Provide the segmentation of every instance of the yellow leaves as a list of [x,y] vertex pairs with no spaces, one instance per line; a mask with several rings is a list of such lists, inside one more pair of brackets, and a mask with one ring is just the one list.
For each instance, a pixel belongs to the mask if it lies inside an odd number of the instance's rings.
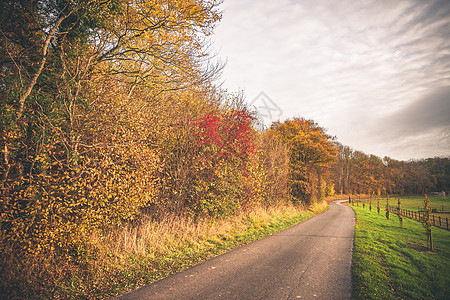
[[302,198],[303,200],[314,199],[317,188],[319,195],[323,194],[323,186],[316,188],[315,180],[321,181],[321,174],[328,165],[335,160],[338,149],[333,145],[334,138],[326,134],[325,130],[312,120],[306,120],[302,118],[295,118],[282,123],[275,122],[269,131],[269,136],[274,136],[285,143],[289,148],[289,177],[291,188],[291,192],[294,197]]
[[283,123],[276,122],[271,128],[271,131],[281,139],[290,145],[292,151],[298,156],[301,161],[318,165],[325,166],[335,160],[335,155],[339,152],[332,142],[334,138],[326,134],[324,129],[318,126],[318,124],[311,120],[307,120],[300,118],[295,118],[292,120],[288,120]]
[[[149,173],[153,170],[146,168],[130,168],[124,160],[120,159],[113,163],[97,164],[100,162],[92,158],[88,160],[80,160],[80,168],[78,172],[69,170],[65,168],[56,168],[46,174],[35,175],[26,179],[27,185],[17,184],[15,190],[10,190],[8,196],[1,199],[1,205],[2,237],[12,243],[21,250],[33,254],[57,250],[66,255],[73,255],[72,248],[80,244],[86,234],[93,228],[104,225],[109,226],[120,223],[124,220],[131,220],[143,205],[153,197],[153,177]],[[103,152],[101,157],[110,157],[103,162],[126,155],[132,157],[123,150],[115,152],[110,150],[110,153]],[[35,157],[38,162],[47,162],[49,166],[56,166],[44,155]],[[157,158],[145,149],[148,158]]]

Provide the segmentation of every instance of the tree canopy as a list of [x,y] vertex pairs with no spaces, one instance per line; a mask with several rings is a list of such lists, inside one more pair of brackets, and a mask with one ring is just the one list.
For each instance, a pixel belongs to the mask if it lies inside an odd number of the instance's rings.
[[325,130],[312,120],[308,120],[301,118],[295,118],[282,123],[278,122],[273,123],[270,130],[276,136],[285,142],[289,148],[289,161],[290,171],[291,193],[295,198],[306,203],[310,203],[322,198],[326,195],[326,187],[325,172],[330,164],[334,161],[337,153],[337,149],[333,143],[334,138],[327,134]]

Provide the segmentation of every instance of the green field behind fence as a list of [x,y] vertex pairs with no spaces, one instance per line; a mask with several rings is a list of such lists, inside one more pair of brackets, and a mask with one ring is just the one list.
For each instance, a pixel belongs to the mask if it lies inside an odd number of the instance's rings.
[[[436,216],[446,217],[450,217],[450,200],[448,196],[446,199],[441,199],[441,197],[435,196],[429,196],[430,201],[430,205],[433,210],[432,214]],[[401,205],[403,209],[409,209],[407,210],[417,211],[423,209],[423,203],[424,197],[412,197],[408,198],[401,198]],[[397,198],[395,198],[392,204],[397,205]]]

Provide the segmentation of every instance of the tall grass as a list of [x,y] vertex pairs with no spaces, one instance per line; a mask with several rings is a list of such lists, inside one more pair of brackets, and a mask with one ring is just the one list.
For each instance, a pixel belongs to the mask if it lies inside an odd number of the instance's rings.
[[158,279],[229,250],[290,226],[326,209],[326,203],[322,203],[308,210],[290,205],[271,207],[257,207],[253,209],[225,219],[214,219],[194,220],[186,216],[168,216],[155,221],[147,217],[137,224],[118,227],[108,232],[92,232],[89,243],[95,247],[89,250],[91,254],[76,262],[59,260],[55,257],[36,257],[23,261],[2,257],[4,270],[1,275],[1,298],[80,298],[97,299],[119,294]]

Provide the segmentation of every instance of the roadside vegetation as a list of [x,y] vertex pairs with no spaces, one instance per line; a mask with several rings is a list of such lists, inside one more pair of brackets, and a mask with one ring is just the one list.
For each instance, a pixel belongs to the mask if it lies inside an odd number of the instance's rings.
[[357,217],[352,268],[354,289],[353,299],[447,299],[450,292],[450,231],[433,227],[434,250],[430,252],[427,248],[427,237],[421,223],[403,217],[403,228],[402,230],[398,219],[393,213],[388,221],[384,214],[378,215],[376,209],[369,210],[367,206],[365,208],[353,206]]
[[[308,210],[288,205],[268,208],[258,207],[246,212],[242,212],[227,219],[215,219],[209,218],[197,221],[181,217],[169,216],[161,221],[144,220],[139,226],[129,225],[123,228],[118,228],[103,236],[96,234],[89,235],[91,243],[97,246],[96,256],[80,264],[61,261],[57,256],[43,257],[29,257],[26,263],[29,269],[13,269],[17,262],[11,263],[12,269],[2,269],[3,289],[0,298],[22,298],[25,294],[27,299],[65,298],[101,299],[120,294],[184,269],[197,263],[291,226],[327,209],[325,202],[311,206]],[[20,275],[15,272],[21,271]]]

